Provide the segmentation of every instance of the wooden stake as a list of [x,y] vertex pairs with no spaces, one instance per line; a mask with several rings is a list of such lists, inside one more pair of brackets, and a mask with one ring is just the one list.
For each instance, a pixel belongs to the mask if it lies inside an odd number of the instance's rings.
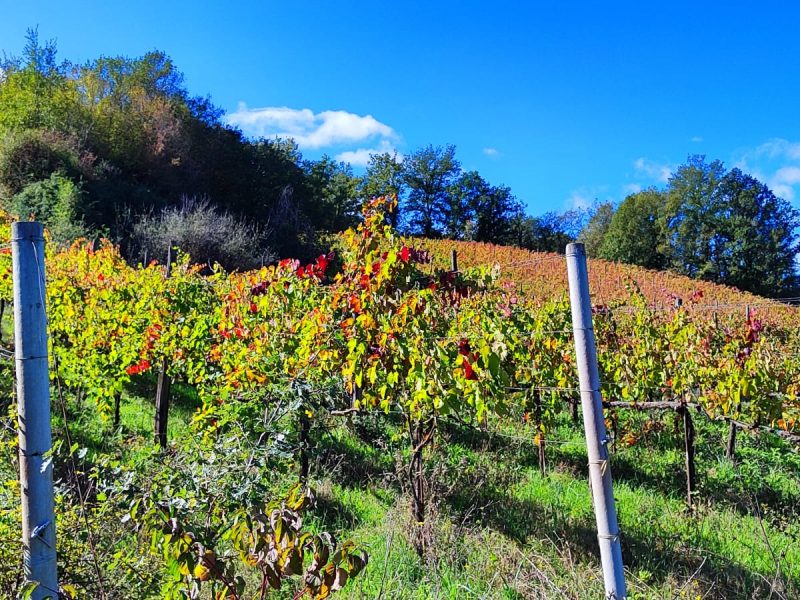
[[59,596],[57,572],[52,462],[48,457],[52,449],[47,332],[44,265],[44,226],[36,222],[14,222],[11,227],[12,268],[16,379],[22,536],[22,565],[25,580],[39,582],[29,597],[35,600]]
[[121,393],[116,393],[114,399],[114,404],[113,427],[116,431],[120,424],[120,415]]
[[309,440],[310,422],[304,406],[301,406],[300,413],[300,429],[299,433],[300,441],[300,478],[301,482],[306,483],[308,479],[309,471]]
[[[168,420],[171,386],[171,380],[167,373],[169,363],[165,357],[158,375],[156,396],[155,401],[156,410],[154,428],[155,437],[161,448],[165,449],[167,445]],[[170,242],[168,249],[166,266],[164,278],[165,280],[169,278],[171,274],[171,267],[173,258],[172,253],[172,243]]]
[[534,390],[534,400],[535,420],[537,428],[538,450],[538,459],[540,472],[543,477],[546,475],[546,464],[545,439],[542,424],[542,415],[541,392],[538,390]]
[[589,289],[585,249],[583,243],[572,243],[566,247],[570,302],[585,434],[586,438],[592,498],[595,513],[606,598],[623,600],[627,595],[615,501],[613,494],[607,435],[604,420],[597,355],[592,319],[592,307]]
[[683,419],[685,448],[685,462],[687,482],[687,503],[691,508],[693,505],[693,498],[696,492],[695,452],[694,444],[695,436],[695,431],[689,408],[684,406],[678,410],[682,415]]
[[727,442],[726,447],[726,456],[730,461],[735,461],[735,447],[736,443],[737,427],[734,421],[732,419],[729,424],[729,429]]

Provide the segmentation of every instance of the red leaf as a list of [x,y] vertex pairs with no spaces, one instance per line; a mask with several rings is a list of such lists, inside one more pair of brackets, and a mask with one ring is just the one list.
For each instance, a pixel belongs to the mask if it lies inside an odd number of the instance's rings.
[[329,263],[329,259],[324,255],[320,255],[316,260],[316,265],[319,271],[319,275],[324,275]]
[[468,360],[465,357],[463,360],[463,366],[466,380],[477,380],[477,376],[474,370]]

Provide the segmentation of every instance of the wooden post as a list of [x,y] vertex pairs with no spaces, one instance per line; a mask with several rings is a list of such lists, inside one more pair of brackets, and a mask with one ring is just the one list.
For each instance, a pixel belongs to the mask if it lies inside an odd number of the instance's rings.
[[305,406],[301,406],[299,423],[300,427],[299,436],[300,440],[300,479],[302,483],[307,483],[309,472],[309,439],[310,423]]
[[426,547],[426,537],[424,528],[426,515],[426,491],[423,458],[423,450],[426,445],[424,427],[422,423],[413,423],[409,420],[412,448],[409,476],[412,494],[412,509],[415,531],[413,544],[420,558],[424,556]]
[[58,591],[52,462],[46,457],[52,449],[48,355],[48,341],[46,315],[44,263],[44,226],[36,222],[14,222],[11,227],[13,298],[19,449],[19,467],[22,532],[22,561],[25,580],[39,583],[29,597],[35,600],[59,597]]
[[458,265],[457,250],[452,248],[451,253],[451,271],[456,272],[458,271]]
[[538,449],[538,459],[540,472],[543,477],[546,475],[546,464],[545,439],[542,424],[542,413],[541,392],[538,390],[534,390],[534,402],[535,420],[537,429]]
[[579,412],[578,408],[580,399],[576,398],[571,398],[570,403],[571,417],[574,424],[578,424],[579,420]]
[[586,440],[592,496],[595,514],[606,598],[622,600],[627,597],[620,538],[609,460],[608,440],[604,420],[596,347],[592,319],[592,308],[589,288],[586,257],[584,243],[572,243],[566,247],[570,303]]
[[689,507],[693,507],[693,499],[696,492],[695,451],[694,445],[695,435],[695,431],[689,408],[683,405],[679,410],[683,418],[685,449],[685,459],[687,490],[687,503]]
[[[167,375],[168,365],[168,361],[164,357],[158,376],[155,403],[156,410],[154,428],[155,437],[161,448],[165,449],[167,445],[168,416],[170,400],[171,384],[171,378]],[[170,242],[167,254],[167,260],[164,278],[165,280],[169,278],[171,274],[171,267],[173,258],[172,253],[172,243]]]
[[120,424],[120,414],[121,394],[117,393],[114,397],[114,404],[113,427],[116,431]]
[[737,430],[737,426],[732,418],[729,423],[729,429],[727,442],[726,447],[726,456],[730,461],[735,461],[735,449]]

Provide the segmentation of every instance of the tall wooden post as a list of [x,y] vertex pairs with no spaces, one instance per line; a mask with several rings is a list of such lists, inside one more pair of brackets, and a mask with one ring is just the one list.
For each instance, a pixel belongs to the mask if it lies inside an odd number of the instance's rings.
[[585,249],[583,243],[572,243],[566,247],[570,300],[581,398],[588,457],[590,481],[597,526],[602,568],[607,599],[619,600],[627,597],[622,558],[619,529],[613,491],[607,444],[608,440],[604,419],[597,359]]
[[[168,366],[168,359],[164,358],[158,375],[156,396],[155,403],[156,410],[154,428],[155,438],[163,450],[167,445],[168,417],[170,400],[171,384],[171,380],[167,372]],[[170,242],[167,254],[167,261],[164,278],[166,281],[170,276],[173,257],[173,252],[172,243]]]
[[30,596],[35,600],[59,596],[58,592],[52,463],[44,457],[52,450],[47,331],[45,295],[43,224],[34,222],[17,222],[12,224],[11,232],[15,350],[17,385],[20,480],[22,508],[23,566],[26,580],[39,583]]
[[693,506],[696,489],[695,450],[694,444],[695,438],[695,430],[688,406],[683,406],[680,410],[683,420],[685,448],[686,482],[687,496],[687,503],[689,507]]

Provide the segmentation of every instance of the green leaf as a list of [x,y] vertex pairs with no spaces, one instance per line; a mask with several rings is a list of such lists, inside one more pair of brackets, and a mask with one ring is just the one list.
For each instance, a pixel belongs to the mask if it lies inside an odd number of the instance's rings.
[[38,581],[27,580],[21,587],[19,592],[19,596],[20,600],[27,600],[31,598],[33,593],[39,585]]

